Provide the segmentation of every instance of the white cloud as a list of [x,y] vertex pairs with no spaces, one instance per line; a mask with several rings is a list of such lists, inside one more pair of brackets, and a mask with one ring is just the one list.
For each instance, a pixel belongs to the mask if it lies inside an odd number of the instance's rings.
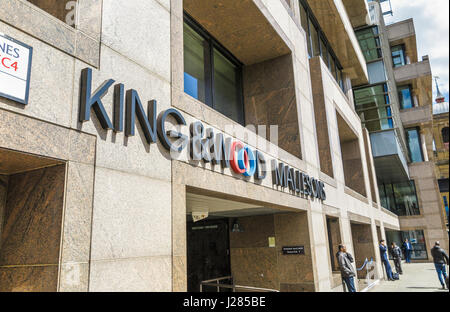
[[423,55],[429,55],[433,73],[433,76],[440,76],[439,84],[441,92],[446,94],[448,100],[449,86],[449,18],[448,14],[449,10],[449,0],[391,0],[393,12],[394,16],[385,16],[386,23],[391,23],[410,18],[414,19],[416,33],[419,61]]

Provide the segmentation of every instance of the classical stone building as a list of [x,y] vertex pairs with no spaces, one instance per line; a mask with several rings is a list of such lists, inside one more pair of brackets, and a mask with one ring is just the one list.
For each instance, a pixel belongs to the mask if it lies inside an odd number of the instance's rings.
[[345,244],[356,259],[356,268],[373,259],[359,274],[359,290],[383,276],[377,244],[387,230],[398,231],[404,221],[382,206],[375,168],[379,160],[372,158],[373,141],[355,109],[353,87],[369,84],[368,69],[354,29],[371,24],[367,2],[363,0],[146,0],[115,1],[111,0],[0,0],[0,57],[3,61],[0,81],[0,291],[199,291],[201,281],[232,276],[222,283],[284,291],[327,291],[343,289],[335,258],[339,242]]
[[445,97],[441,94],[436,78],[436,86],[437,92],[436,103],[433,104],[433,150],[434,154],[436,179],[438,179],[439,188],[441,195],[443,213],[446,219],[447,227],[448,232],[449,210],[449,103],[445,101]]

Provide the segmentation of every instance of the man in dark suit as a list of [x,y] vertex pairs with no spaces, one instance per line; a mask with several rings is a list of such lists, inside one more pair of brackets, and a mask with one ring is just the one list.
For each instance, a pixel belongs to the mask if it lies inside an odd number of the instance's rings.
[[402,253],[401,249],[397,246],[395,242],[392,242],[391,247],[391,254],[394,261],[395,266],[397,274],[403,274],[402,269],[401,263],[402,257]]
[[404,244],[403,242],[402,248],[404,252],[405,258],[405,262],[407,263],[411,263],[411,258],[412,250],[413,252],[412,246],[408,239],[405,239]]
[[391,265],[390,266],[388,255],[388,249],[385,243],[385,240],[381,240],[380,243],[379,247],[380,251],[381,259],[382,262],[385,267],[386,273],[389,281],[394,281]]

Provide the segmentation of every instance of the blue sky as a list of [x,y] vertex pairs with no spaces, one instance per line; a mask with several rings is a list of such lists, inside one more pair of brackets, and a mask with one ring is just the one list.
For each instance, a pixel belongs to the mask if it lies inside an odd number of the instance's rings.
[[[393,16],[386,16],[385,20],[387,24],[410,18],[414,19],[417,42],[419,61],[423,55],[429,55],[432,68],[433,76],[440,76],[439,87],[441,91],[446,97],[447,102],[449,99],[449,4],[450,0],[391,0],[393,12]],[[384,8],[389,7],[388,3],[383,3]],[[436,91],[433,84],[434,95]]]

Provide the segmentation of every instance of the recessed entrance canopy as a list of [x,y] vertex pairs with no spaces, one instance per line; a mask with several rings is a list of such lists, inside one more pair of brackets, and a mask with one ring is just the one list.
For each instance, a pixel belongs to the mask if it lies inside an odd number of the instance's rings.
[[63,164],[63,162],[49,158],[41,157],[9,150],[5,149],[0,149],[0,175],[6,175],[15,174],[27,171],[48,167],[56,165]]
[[224,218],[233,218],[249,216],[253,216],[268,215],[283,212],[283,211],[258,205],[245,203],[231,200],[208,196],[190,193],[187,193],[186,198],[187,210],[187,214],[192,214],[192,212],[208,212],[208,217],[211,218],[217,217]]

